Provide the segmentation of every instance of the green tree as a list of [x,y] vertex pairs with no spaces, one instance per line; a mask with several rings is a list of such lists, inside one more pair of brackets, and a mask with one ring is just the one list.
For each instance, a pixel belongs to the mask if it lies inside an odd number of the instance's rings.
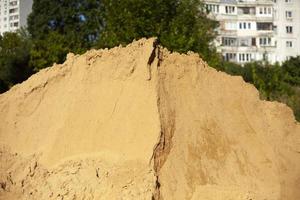
[[112,47],[120,44],[124,45],[130,43],[134,39],[138,39],[144,37],[158,37],[161,44],[171,50],[182,52],[193,51],[199,53],[207,60],[211,61],[211,63],[218,62],[219,58],[211,44],[216,35],[215,29],[217,26],[217,22],[206,18],[207,13],[203,3],[198,0],[155,0],[151,1],[143,0],[88,0],[84,1],[80,0],[40,0],[33,3],[33,10],[28,19],[28,29],[32,36],[33,42],[32,54],[30,63],[36,71],[42,68],[49,66],[54,62],[60,63],[64,61],[67,52],[82,53],[93,47],[103,48],[104,47]]
[[93,46],[99,37],[99,34],[102,29],[103,22],[101,17],[102,9],[102,5],[100,0],[52,0],[40,0],[38,1],[34,1],[33,5],[33,9],[28,19],[28,30],[32,36],[33,42],[32,54],[30,63],[34,68],[37,71],[42,68],[50,66],[55,62],[60,63],[64,61],[65,57],[68,52],[80,53],[84,52]]
[[53,64],[54,63],[62,63],[65,59],[67,53],[71,51],[69,47],[68,46],[68,39],[67,39],[62,35],[55,31],[48,33],[48,37],[42,40],[40,39],[34,41],[33,46],[30,53],[30,64],[34,69],[34,71],[38,71],[42,68],[47,67]]
[[211,43],[216,36],[215,29],[218,23],[207,18],[207,13],[202,2],[198,0],[154,0],[150,1],[144,0],[103,0],[104,8],[104,19],[105,25],[102,32],[97,46],[102,48],[105,47],[112,47],[120,44],[125,45],[129,43],[134,39],[138,39],[144,37],[157,37],[162,45],[173,51],[181,52],[193,51],[198,53],[206,59],[211,61],[218,60],[217,55],[211,45]]
[[287,72],[288,75],[287,80],[289,83],[295,86],[300,86],[300,56],[296,56],[298,57],[293,57],[290,59],[286,61],[282,64],[283,69]]
[[0,39],[0,93],[5,91],[12,86],[17,83],[19,83],[27,79],[32,73],[32,71],[28,64],[30,55],[29,54],[31,46],[31,42],[29,36],[26,31],[22,30],[16,33],[5,33]]

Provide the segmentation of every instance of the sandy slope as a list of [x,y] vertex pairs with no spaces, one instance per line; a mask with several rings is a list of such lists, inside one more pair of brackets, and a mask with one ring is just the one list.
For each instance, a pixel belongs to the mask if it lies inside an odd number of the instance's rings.
[[160,192],[164,199],[252,199],[266,199],[270,200],[281,199],[300,199],[300,126],[295,123],[291,110],[282,104],[260,101],[257,92],[253,86],[243,82],[240,77],[231,77],[222,73],[218,73],[211,69],[203,66],[195,54],[190,56],[165,53],[161,67],[165,75],[162,79],[163,90],[168,92],[162,92],[168,100],[173,118],[172,126],[171,149],[166,161],[160,170],[159,177],[161,185]]
[[109,50],[92,50],[81,56],[69,54],[66,62],[41,71],[25,82],[0,95],[0,199],[164,199],[251,200],[269,199],[274,200],[300,200],[300,125],[296,123],[290,109],[283,104],[261,101],[254,87],[243,82],[240,77],[232,77],[216,71],[208,66],[195,54],[183,55],[172,53],[156,45],[155,39],[142,39],[131,44],[124,48],[119,47]]

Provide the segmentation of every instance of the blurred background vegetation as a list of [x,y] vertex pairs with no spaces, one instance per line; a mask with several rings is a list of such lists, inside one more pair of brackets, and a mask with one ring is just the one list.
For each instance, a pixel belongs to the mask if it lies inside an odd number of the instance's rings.
[[298,121],[300,121],[300,57],[295,57],[281,64],[271,64],[264,62],[247,63],[243,66],[223,61],[212,44],[216,34],[217,22],[207,18],[207,11],[202,3],[198,0],[108,0],[34,0],[33,10],[28,19],[28,29],[22,29],[15,33],[6,33],[0,37],[0,93],[5,92],[15,84],[22,82],[34,73],[55,63],[63,63],[68,52],[80,54],[92,48],[110,48],[120,44],[125,45],[136,39],[144,37],[157,37],[161,45],[172,51],[184,53],[188,51],[193,51],[197,53],[213,67],[228,74],[242,76],[246,82],[252,83],[259,91],[262,99],[283,102],[292,108]]

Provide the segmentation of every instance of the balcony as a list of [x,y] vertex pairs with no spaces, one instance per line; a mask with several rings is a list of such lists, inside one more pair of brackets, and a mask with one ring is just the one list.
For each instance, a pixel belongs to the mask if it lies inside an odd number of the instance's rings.
[[259,47],[257,50],[257,52],[262,53],[262,54],[267,52],[268,53],[273,53],[277,50],[276,46],[267,46],[265,47]]
[[272,0],[258,0],[260,1],[256,0],[205,0],[205,2],[210,3],[218,3],[225,4],[229,5],[229,4],[241,6],[245,6],[245,7],[249,6],[266,5],[272,5],[274,4]]
[[203,2],[208,3],[220,3],[220,0],[206,0]]
[[221,0],[218,2],[222,3],[229,4],[236,4],[237,2],[237,0]]
[[256,11],[255,7],[247,6],[242,7],[238,6],[237,9],[238,9],[237,11],[238,15],[256,15]]
[[259,22],[264,23],[262,22],[270,23],[274,21],[274,20],[273,16],[256,16],[256,21]]
[[259,51],[259,48],[255,46],[251,47],[233,47],[222,46],[218,47],[219,52],[223,53],[227,52],[226,53],[228,52],[235,53],[255,53]]
[[237,34],[237,30],[229,30],[221,29],[223,30],[219,30],[218,33],[219,35],[226,36],[236,36]]
[[266,32],[273,31],[273,23],[271,22],[258,22],[257,25],[257,31],[264,31]]
[[249,0],[236,0],[238,6],[250,6],[265,5],[272,5],[274,4],[272,0],[251,0],[253,1]]

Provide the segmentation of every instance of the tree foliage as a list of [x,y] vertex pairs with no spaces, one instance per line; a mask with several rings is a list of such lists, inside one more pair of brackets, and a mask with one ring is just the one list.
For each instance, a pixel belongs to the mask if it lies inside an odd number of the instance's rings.
[[40,39],[34,40],[32,50],[31,48],[30,57],[30,67],[31,65],[36,72],[42,68],[50,66],[54,63],[62,63],[65,59],[67,53],[71,51],[69,47],[68,48],[68,43],[69,41],[62,35],[55,31],[49,33],[47,37],[44,39]]
[[5,91],[13,85],[21,82],[27,79],[31,74],[31,69],[28,64],[30,56],[29,53],[31,47],[31,43],[28,35],[26,31],[22,30],[16,33],[6,33],[1,37],[0,35],[0,92]]
[[121,44],[125,45],[129,43],[134,39],[138,39],[144,37],[157,37],[162,45],[170,50],[180,52],[195,51],[207,59],[212,60],[212,55],[217,56],[210,44],[216,36],[215,29],[218,23],[207,18],[204,6],[199,0],[159,0],[145,1],[139,0],[103,0],[104,8],[104,18],[105,24],[98,43],[98,47],[112,47]]
[[42,68],[50,66],[54,62],[60,63],[63,62],[68,52],[82,53],[92,47],[98,39],[103,23],[101,15],[102,11],[102,5],[100,0],[84,0],[86,1],[78,0],[40,0],[38,1],[34,1],[32,13],[29,15],[28,22],[28,28],[33,40],[33,46],[31,54],[31,59],[30,63],[36,71]]
[[3,48],[1,56],[0,85],[2,91],[6,90],[12,85],[26,79],[32,71],[36,72],[43,68],[50,66],[54,63],[63,63],[68,52],[72,52],[80,54],[91,48],[95,48],[112,47],[120,44],[124,45],[142,37],[157,37],[163,45],[171,50],[181,52],[194,51],[200,54],[208,60],[217,57],[213,49],[210,44],[215,36],[215,30],[217,23],[207,18],[205,10],[201,1],[195,0],[155,0],[151,1],[143,0],[72,0],[34,0],[32,11],[28,18],[28,30],[31,35],[11,34],[6,34],[1,40]]
[[282,64],[283,69],[287,72],[288,77],[287,78],[287,82],[291,84],[292,85],[296,86],[300,86],[300,56],[296,56],[298,57],[293,57]]

